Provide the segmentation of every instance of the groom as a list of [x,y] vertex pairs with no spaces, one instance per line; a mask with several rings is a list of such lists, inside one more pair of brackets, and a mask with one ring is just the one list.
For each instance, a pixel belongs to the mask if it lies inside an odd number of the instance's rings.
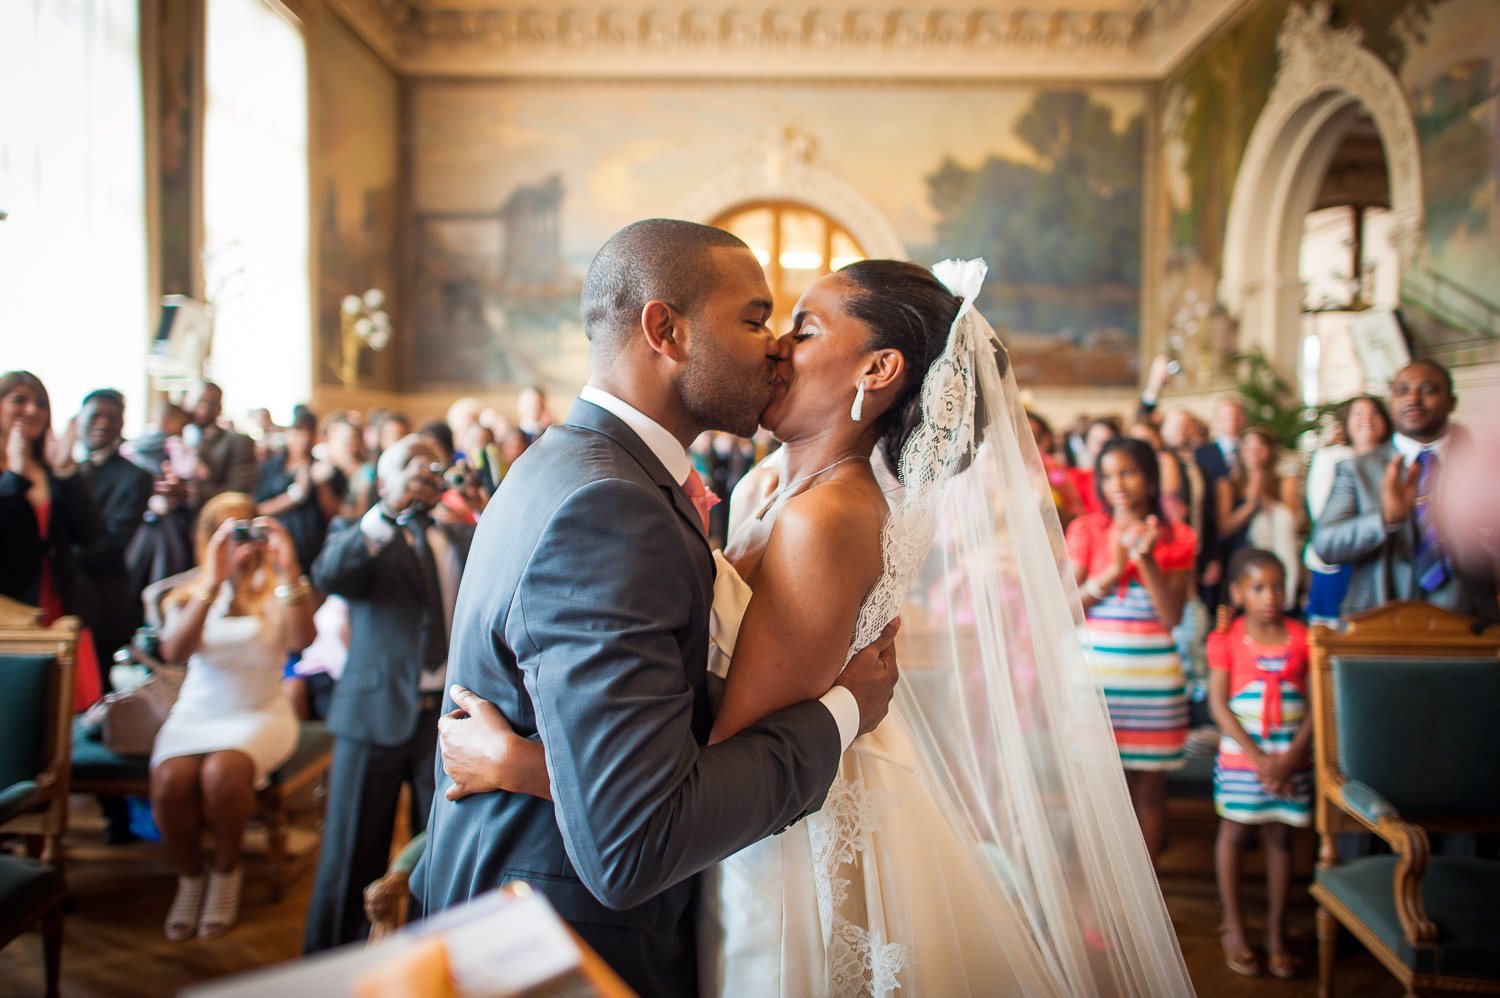
[[686,445],[707,428],[749,437],[774,392],[780,345],[769,330],[771,295],[760,266],[745,244],[723,230],[660,218],[629,225],[606,242],[584,278],[582,308],[592,377],[563,425],[551,427],[508,474],[476,532],[453,618],[448,679],[493,702],[519,733],[544,743],[554,802],[502,791],[446,801],[447,776],[439,771],[425,856],[412,881],[429,914],[510,880],[528,881],[643,997],[696,994],[694,874],[820,808],[847,744],[883,718],[897,677],[889,636],[856,655],[823,700],[793,705],[713,746],[705,745],[714,718],[706,666],[714,569],[705,531],[702,485],[685,454]]

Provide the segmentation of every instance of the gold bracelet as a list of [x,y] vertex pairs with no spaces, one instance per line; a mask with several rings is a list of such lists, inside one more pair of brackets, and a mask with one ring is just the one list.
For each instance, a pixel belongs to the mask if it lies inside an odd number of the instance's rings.
[[274,593],[284,606],[295,606],[307,601],[311,596],[311,586],[306,576],[302,576],[293,586],[277,586]]
[[192,598],[200,602],[207,604],[213,603],[217,597],[217,590],[205,587],[200,587],[193,592]]

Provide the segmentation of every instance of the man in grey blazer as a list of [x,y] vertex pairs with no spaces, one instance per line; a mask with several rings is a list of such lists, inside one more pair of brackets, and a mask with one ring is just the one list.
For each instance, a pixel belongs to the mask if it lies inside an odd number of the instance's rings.
[[823,700],[793,705],[715,745],[706,745],[714,714],[706,666],[714,570],[703,519],[684,486],[700,486],[684,451],[707,428],[749,436],[773,393],[780,346],[765,324],[771,313],[771,292],[749,247],[724,231],[684,222],[648,219],[611,237],[588,270],[581,299],[592,379],[564,423],[548,429],[507,474],[477,530],[454,616],[448,679],[493,702],[519,733],[544,743],[554,801],[502,791],[446,801],[447,777],[439,773],[426,853],[411,882],[429,914],[513,879],[529,882],[643,997],[696,994],[694,878],[698,871],[820,808],[845,746],[884,715],[895,681],[895,660],[876,646],[859,652]]
[[1448,549],[1432,517],[1444,461],[1454,457],[1460,431],[1449,422],[1456,400],[1449,371],[1435,362],[1412,361],[1399,371],[1390,385],[1391,414],[1396,432],[1389,444],[1339,465],[1327,505],[1311,537],[1316,554],[1329,564],[1352,564],[1351,582],[1341,609],[1346,616],[1398,599],[1424,600],[1489,622],[1498,618],[1494,574],[1465,563],[1460,553]]

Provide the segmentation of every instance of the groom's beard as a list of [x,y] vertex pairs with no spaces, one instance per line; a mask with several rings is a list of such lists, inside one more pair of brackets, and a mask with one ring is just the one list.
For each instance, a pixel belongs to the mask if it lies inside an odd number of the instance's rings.
[[735,370],[727,357],[714,351],[707,356],[701,356],[687,365],[681,377],[680,390],[683,403],[699,426],[747,438],[753,436],[759,427],[761,414],[770,403],[773,393],[774,364],[768,359],[764,367],[752,373]]

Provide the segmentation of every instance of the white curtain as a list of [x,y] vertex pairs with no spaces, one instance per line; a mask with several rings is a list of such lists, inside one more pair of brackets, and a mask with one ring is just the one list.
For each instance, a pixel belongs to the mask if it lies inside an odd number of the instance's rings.
[[226,413],[239,423],[248,409],[264,406],[285,423],[294,404],[306,401],[311,391],[312,335],[310,306],[307,76],[304,38],[282,9],[263,0],[207,0],[205,148],[204,154],[205,288],[217,311],[209,374],[224,390]]
[[48,387],[57,428],[76,413],[84,393],[111,386],[128,395],[127,426],[139,427],[146,419],[144,360],[152,331],[153,311],[148,303],[142,95],[139,53],[137,0],[3,0],[0,4],[0,209],[10,216],[0,224],[0,370],[31,369]]

